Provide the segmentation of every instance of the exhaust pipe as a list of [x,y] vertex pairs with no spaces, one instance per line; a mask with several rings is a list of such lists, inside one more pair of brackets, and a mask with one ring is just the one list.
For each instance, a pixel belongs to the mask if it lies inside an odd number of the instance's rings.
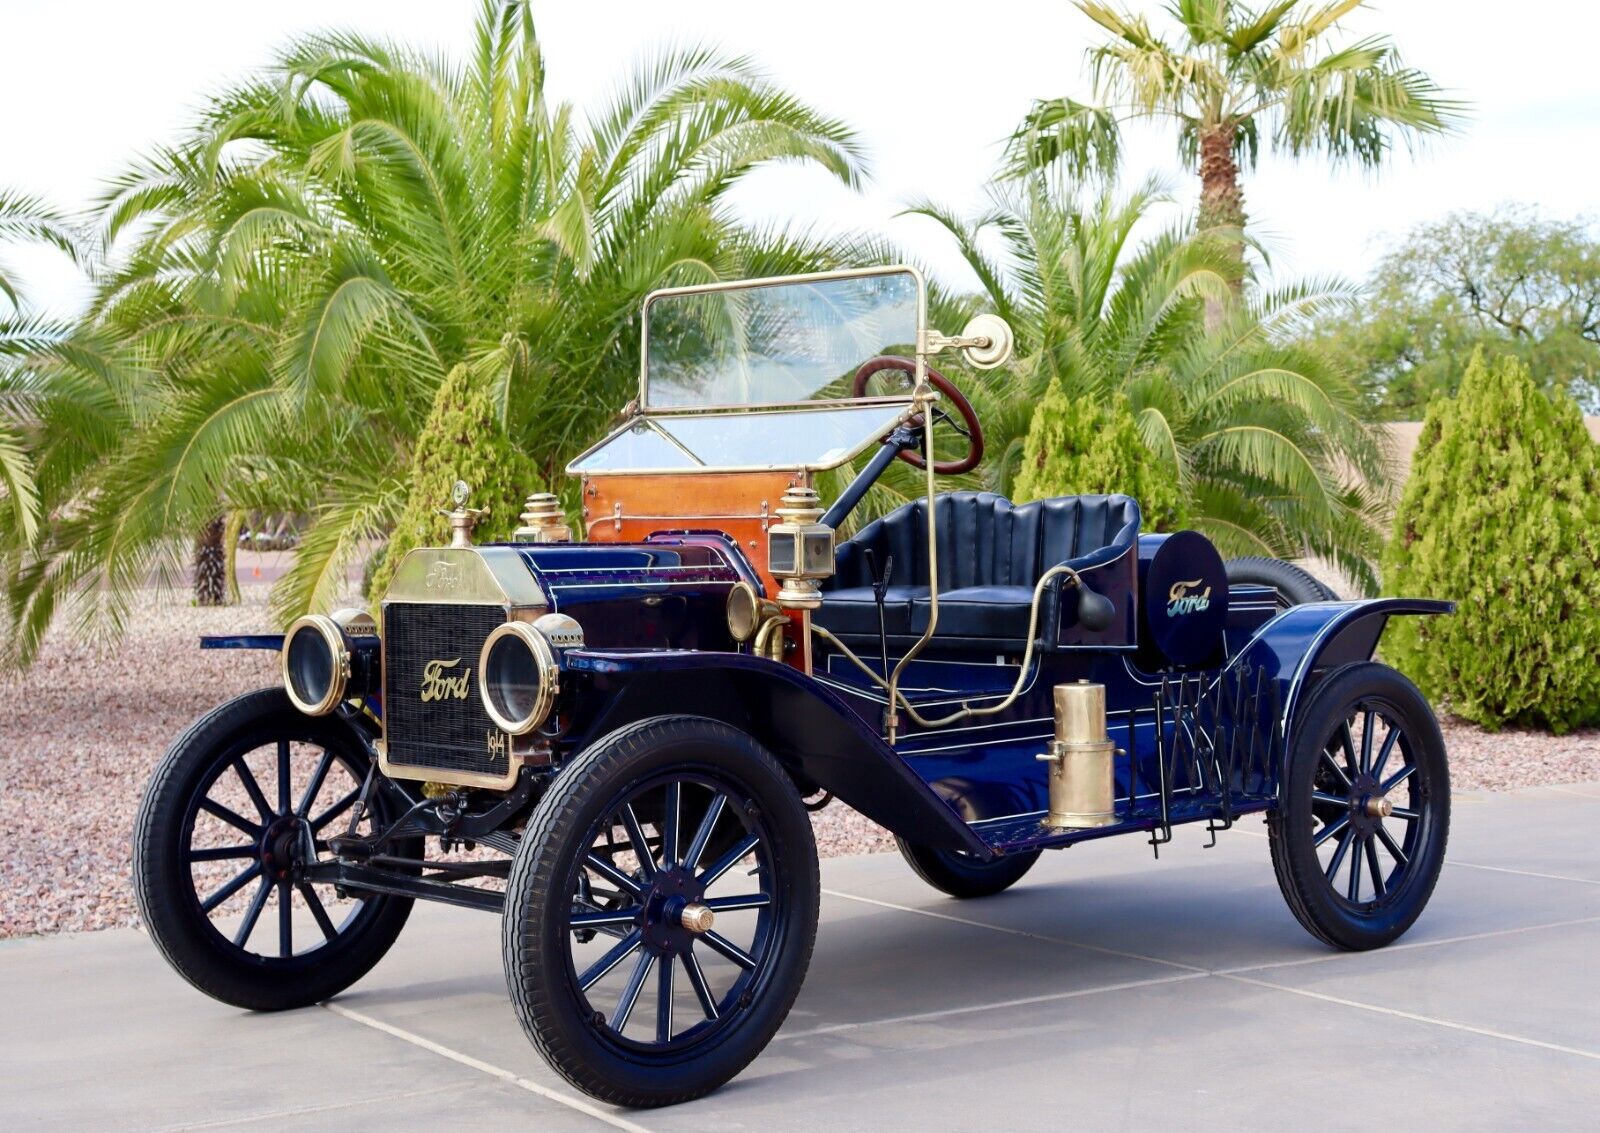
[[1049,812],[1044,824],[1055,829],[1077,829],[1101,827],[1114,823],[1114,749],[1106,730],[1105,687],[1099,683],[1080,682],[1054,685],[1055,736],[1048,751],[1036,758],[1049,763]]

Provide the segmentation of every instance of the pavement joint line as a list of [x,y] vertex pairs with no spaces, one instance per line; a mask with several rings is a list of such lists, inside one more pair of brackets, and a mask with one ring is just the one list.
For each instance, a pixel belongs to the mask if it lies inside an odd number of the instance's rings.
[[776,1040],[793,1040],[888,1025],[923,1022],[996,1010],[1037,1005],[1107,993],[1206,978],[1210,973],[1203,971],[1187,971],[1170,975],[1013,999],[909,1014],[898,1016],[821,1026],[791,1033],[780,1032]]
[[[1600,915],[1482,932],[1435,939],[1389,944],[1373,953],[1379,956],[1394,952],[1431,948],[1514,935],[1589,925],[1600,923]],[[1215,969],[1210,974],[1221,976],[1229,976],[1244,973],[1318,964],[1348,958],[1354,953],[1338,951],[1333,953],[1229,968]]]
[[1114,956],[1142,961],[1198,974],[1211,974],[1210,969],[1199,966],[1128,951],[1083,943],[1069,939],[1002,926],[931,910],[912,907],[823,887],[822,892],[827,895],[973,927]]
[[148,1129],[146,1133],[185,1133],[193,1130],[224,1129],[267,1121],[277,1121],[287,1118],[294,1118],[381,1103],[385,1103],[467,1089],[471,1083],[457,1082],[437,1086],[365,1098],[283,1109],[278,1109],[201,1122],[189,1121]]
[[[1523,876],[1539,879],[1554,880],[1593,885],[1600,885],[1600,880],[1504,867],[1491,866],[1447,858],[1443,864],[1450,866]],[[1267,834],[1245,830],[1240,833],[1260,838],[1269,838]]]
[[1220,978],[1379,1014],[1579,1057],[1600,1062],[1600,1053],[1492,1029],[1364,1002],[1240,975],[1217,973]]
[[1543,789],[1570,797],[1580,798],[1592,801],[1600,800],[1600,794],[1590,793],[1584,790],[1576,789],[1587,784],[1546,784]]
[[634,1133],[652,1133],[648,1129],[586,1100],[557,1091],[506,1069],[494,1065],[392,1024],[332,1002],[324,1002],[320,1006],[336,1015],[387,1034],[573,1110],[583,1113],[615,1128]]

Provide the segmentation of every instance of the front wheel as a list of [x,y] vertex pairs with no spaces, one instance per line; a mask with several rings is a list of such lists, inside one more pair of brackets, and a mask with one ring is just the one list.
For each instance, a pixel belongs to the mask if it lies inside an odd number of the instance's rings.
[[1414,923],[1429,899],[1441,871],[1448,834],[1450,795],[1445,748],[1436,719],[1421,692],[1402,674],[1382,664],[1367,662],[1344,666],[1327,675],[1295,722],[1282,803],[1269,822],[1271,852],[1277,878],[1290,909],[1307,930],[1330,946],[1348,950],[1370,949],[1391,943]]
[[[308,717],[294,708],[280,687],[242,695],[209,712],[174,742],[158,767],[141,806],[134,833],[133,886],[140,916],[156,945],[174,969],[198,989],[228,1004],[252,1010],[280,1010],[310,1005],[335,995],[365,974],[389,949],[409,916],[412,900],[393,896],[346,898],[306,880],[305,866],[328,855],[328,839],[347,831],[370,764],[365,745],[350,725],[335,717]],[[391,817],[386,799],[374,798],[356,829],[363,834]],[[402,843],[413,854],[420,854],[420,843]]]
[[792,1006],[809,963],[818,919],[820,880],[811,826],[793,784],[772,756],[749,736],[720,722],[694,717],[650,718],[619,730],[592,746],[561,771],[528,823],[508,880],[502,943],[509,992],[525,1033],[557,1072],[585,1093],[610,1103],[640,1108],[672,1104],[707,1095],[741,1071],[770,1041]]

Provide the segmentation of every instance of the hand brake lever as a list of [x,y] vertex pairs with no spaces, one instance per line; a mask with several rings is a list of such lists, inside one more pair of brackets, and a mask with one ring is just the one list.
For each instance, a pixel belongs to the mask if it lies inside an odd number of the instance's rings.
[[877,609],[882,673],[886,678],[888,674],[886,620],[885,606],[887,593],[892,575],[893,555],[887,555],[881,575],[878,570],[877,557],[873,548],[865,548],[863,554],[869,571],[873,579],[872,588]]

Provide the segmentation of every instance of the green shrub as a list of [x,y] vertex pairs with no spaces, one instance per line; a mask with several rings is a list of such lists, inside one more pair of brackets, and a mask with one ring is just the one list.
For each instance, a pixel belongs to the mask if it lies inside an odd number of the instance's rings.
[[509,442],[490,397],[465,365],[457,365],[441,384],[417,441],[406,504],[379,562],[370,573],[367,595],[374,602],[381,598],[404,554],[418,547],[447,545],[450,537],[448,522],[440,511],[451,507],[451,487],[459,478],[473,489],[468,506],[489,509],[475,530],[475,542],[504,541],[514,532],[526,495],[544,487],[534,464]]
[[1480,349],[1468,366],[1457,397],[1432,399],[1383,563],[1386,593],[1449,598],[1459,603],[1453,618],[1397,618],[1384,638],[1384,654],[1459,715],[1494,729],[1506,724],[1547,727],[1559,734],[1600,715],[1600,451],[1588,435],[1577,407],[1567,396],[1545,397],[1523,365],[1509,356],[1491,362]]
[[1141,440],[1127,398],[1119,392],[1105,405],[1090,399],[1068,397],[1059,379],[1054,380],[1033,412],[1013,493],[1018,501],[1077,494],[1121,493],[1139,500],[1145,531],[1170,531],[1184,526],[1187,510],[1173,471],[1161,465]]

